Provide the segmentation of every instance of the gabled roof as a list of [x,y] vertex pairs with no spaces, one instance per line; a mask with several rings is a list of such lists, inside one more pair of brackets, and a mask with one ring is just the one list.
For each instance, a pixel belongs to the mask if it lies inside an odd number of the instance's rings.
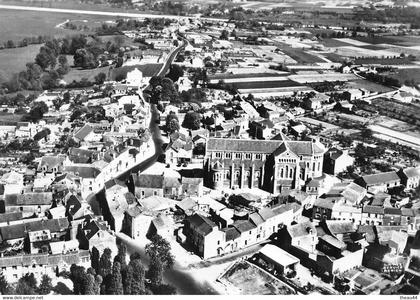
[[85,124],[84,126],[77,131],[74,135],[74,137],[80,140],[84,140],[88,134],[89,134],[94,131],[94,128],[88,124]]
[[293,225],[287,227],[287,230],[292,239],[295,238],[306,236],[310,234],[310,232],[316,233],[317,232],[315,227],[313,223],[309,221],[305,221],[307,222],[300,223]]
[[407,177],[408,178],[413,178],[420,177],[420,169],[418,166],[417,168],[411,167],[412,168],[407,168],[402,170],[402,171]]
[[241,233],[234,227],[226,227],[228,228],[224,228],[221,230],[225,232],[225,241],[227,242],[233,240],[237,239],[236,238],[240,237]]
[[152,174],[140,174],[138,175],[133,175],[134,183],[135,187],[146,188],[154,188],[159,189],[163,188],[164,177],[162,175]]
[[251,140],[239,139],[217,138],[209,138],[207,144],[206,149],[209,151],[226,151],[233,152],[231,151],[246,152],[272,153],[282,144],[282,141],[264,140]]
[[99,175],[101,171],[96,168],[88,166],[66,166],[64,169],[64,171],[74,174],[76,176],[83,178],[95,178]]
[[202,235],[205,236],[212,232],[214,227],[218,227],[217,226],[214,222],[207,218],[198,214],[195,214],[191,216],[186,218],[187,222],[194,227],[197,232]]
[[355,229],[353,223],[348,221],[332,220],[326,220],[325,223],[328,229],[333,235],[340,234],[355,232]]
[[263,223],[264,223],[264,219],[256,212],[252,213],[249,216],[250,221],[254,223],[254,224],[258,226],[259,225]]
[[32,193],[16,194],[7,194],[4,199],[6,208],[8,206],[14,206],[35,205],[48,205],[52,204],[52,198],[53,200],[52,192],[38,192],[34,193],[30,192]]
[[362,210],[363,213],[380,214],[384,215],[384,208],[379,206],[375,206],[367,205],[363,207]]
[[389,182],[400,181],[400,178],[395,171],[390,171],[392,172],[385,172],[377,174],[374,174],[362,176],[363,181],[368,185],[376,185],[383,184]]
[[52,168],[56,168],[60,171],[61,171],[63,164],[63,163],[66,158],[66,156],[64,155],[60,155],[56,156],[44,156],[42,157],[38,167],[38,171],[42,170],[43,167],[47,167],[47,171],[50,172],[54,169]]
[[27,232],[33,231],[37,231],[47,229],[51,232],[62,232],[68,229],[69,223],[67,218],[62,218],[58,219],[40,220],[21,224],[10,225],[4,227],[0,227],[0,233],[2,241],[23,238],[25,237]]
[[256,226],[256,225],[247,220],[241,220],[233,223],[232,226],[236,228],[241,233],[249,231],[257,227]]
[[180,202],[177,202],[176,206],[177,206],[182,210],[185,212],[194,208],[197,204],[195,200],[189,197],[185,198]]

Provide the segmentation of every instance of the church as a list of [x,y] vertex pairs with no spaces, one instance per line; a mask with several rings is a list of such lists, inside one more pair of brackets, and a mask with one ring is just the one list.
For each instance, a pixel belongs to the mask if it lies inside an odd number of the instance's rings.
[[259,188],[274,194],[278,194],[293,189],[300,189],[308,180],[322,176],[323,156],[325,152],[325,148],[320,142],[308,141],[270,140],[227,139],[223,138],[210,138],[207,142],[204,166],[206,185],[217,190],[223,190],[223,188]]

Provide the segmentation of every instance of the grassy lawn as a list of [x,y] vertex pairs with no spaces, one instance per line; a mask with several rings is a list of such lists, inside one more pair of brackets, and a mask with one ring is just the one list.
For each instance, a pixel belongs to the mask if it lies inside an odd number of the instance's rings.
[[407,58],[392,58],[388,59],[376,58],[359,58],[355,60],[355,64],[373,64],[392,65],[407,65],[413,63]]
[[4,81],[10,78],[14,74],[26,69],[26,64],[29,62],[33,62],[35,57],[39,51],[39,48],[43,45],[30,45],[26,47],[9,49],[4,49],[0,50],[0,82]]
[[267,77],[267,81],[270,77],[287,76],[290,74],[286,73],[282,74],[272,73],[246,73],[244,74],[219,74],[211,75],[210,74],[209,79],[213,80],[220,79],[227,79],[254,78]]
[[0,124],[9,124],[15,122],[20,122],[25,115],[26,114],[16,114],[6,113],[2,111],[0,111]]
[[417,84],[420,84],[420,68],[414,68],[412,69],[398,69],[395,73],[391,73],[387,74],[388,76],[398,79],[403,85],[406,80],[409,80],[407,81],[415,80],[413,81]]
[[268,81],[260,82],[243,82],[227,83],[238,89],[256,89],[273,88],[292,87],[301,86],[302,84],[296,82],[291,80],[272,81],[266,80]]
[[347,82],[346,85],[347,88],[355,88],[360,89],[358,88],[363,88],[372,92],[384,93],[387,92],[392,91],[393,89],[382,85],[365,80],[361,79],[357,79],[357,80]]
[[290,57],[299,63],[307,64],[316,63],[321,63],[325,62],[325,61],[318,57],[308,53],[301,49],[291,47],[282,43],[278,43],[281,45],[277,45],[278,47],[282,52]]
[[74,81],[79,81],[83,78],[88,78],[88,80],[93,81],[94,81],[94,77],[98,74],[102,72],[108,75],[110,67],[108,66],[109,67],[104,67],[93,69],[84,69],[72,68],[70,72],[64,76],[63,80],[68,83],[70,83]]
[[330,61],[340,63],[346,60],[345,57],[343,57],[335,53],[323,53],[323,56],[330,60]]
[[420,37],[418,36],[377,36],[373,37],[356,37],[353,39],[372,44],[392,44],[402,46],[414,46],[418,45],[420,41]]
[[335,47],[350,46],[351,44],[338,40],[330,38],[326,38],[321,41],[321,45],[322,44],[327,47]]

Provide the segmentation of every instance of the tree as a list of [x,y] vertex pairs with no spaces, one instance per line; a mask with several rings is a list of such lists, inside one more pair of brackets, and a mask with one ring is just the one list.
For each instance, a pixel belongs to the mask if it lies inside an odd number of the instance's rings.
[[5,278],[3,274],[0,274],[0,294],[3,295],[7,295],[12,293],[12,289],[10,285]]
[[29,114],[32,121],[35,122],[36,122],[43,118],[43,116],[47,111],[48,113],[48,107],[45,103],[45,102],[40,101],[42,102],[37,102],[34,107],[30,110]]
[[37,282],[35,277],[33,273],[27,273],[19,279],[15,290],[16,294],[21,295],[33,295],[37,294]]
[[150,261],[148,273],[148,277],[152,285],[153,286],[157,286],[161,285],[163,277],[163,271],[164,269],[162,260],[159,257],[155,256],[156,257],[152,257]]
[[109,286],[112,272],[111,251],[109,248],[104,249],[104,250],[99,262],[100,266],[99,267],[99,274],[103,279],[103,283],[101,289],[101,294],[104,294],[106,290],[106,287]]
[[373,138],[372,137],[372,130],[368,128],[363,128],[361,131],[361,135],[364,140],[367,139]]
[[87,49],[83,48],[84,49],[79,49],[75,51],[74,58],[74,65],[77,67],[88,68],[92,68],[96,67],[96,63],[94,55],[89,51]]
[[91,267],[96,271],[94,272],[99,273],[99,264],[100,254],[98,250],[95,246],[92,247],[91,256]]
[[45,273],[42,277],[41,282],[38,289],[38,293],[42,295],[46,295],[50,293],[52,290],[53,289],[52,282],[51,278],[47,275]]
[[226,30],[222,30],[220,37],[221,40],[228,40],[229,36],[229,32]]
[[175,87],[173,81],[169,78],[163,78],[161,81],[161,88],[162,86],[161,97],[162,101],[168,101],[172,103],[179,103],[180,101],[178,92]]
[[201,116],[200,114],[196,112],[190,111],[185,115],[184,120],[182,124],[182,126],[188,129],[195,130],[199,129],[201,126]]
[[138,258],[132,257],[135,259],[131,259],[128,268],[127,273],[127,277],[125,290],[127,291],[127,294],[136,295],[142,295],[146,293],[145,284],[145,273],[141,260]]
[[86,272],[84,267],[78,266],[74,264],[72,264],[70,268],[70,275],[69,277],[71,281],[72,279],[73,285],[73,293],[76,295],[82,295],[86,294],[87,280]]
[[94,77],[96,84],[103,84],[105,82],[106,78],[107,77],[105,73],[101,72]]
[[115,295],[122,295],[124,291],[123,286],[123,284],[121,272],[121,264],[117,261],[115,261],[113,265],[111,278],[109,287],[108,292],[108,294]]
[[171,111],[167,116],[165,125],[168,132],[172,133],[178,131],[179,131],[180,127],[179,126],[179,122],[178,118],[175,113]]
[[145,249],[147,254],[150,258],[152,260],[158,257],[161,262],[162,262],[162,266],[165,268],[170,268],[174,265],[174,260],[173,256],[171,252],[171,247],[169,242],[158,234],[155,234],[151,239],[151,243],[147,244]]
[[183,76],[184,75],[184,71],[183,71],[182,67],[176,64],[173,64],[170,66],[169,73],[165,76],[169,78],[174,82],[177,82],[179,78]]

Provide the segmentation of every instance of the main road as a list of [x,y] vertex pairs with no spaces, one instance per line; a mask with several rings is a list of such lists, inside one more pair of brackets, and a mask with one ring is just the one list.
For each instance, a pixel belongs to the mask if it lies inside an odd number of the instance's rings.
[[[77,14],[94,15],[109,16],[114,17],[137,18],[156,18],[175,19],[180,20],[188,18],[194,18],[196,17],[190,16],[165,15],[141,13],[116,12],[89,10],[68,9],[60,8],[51,8],[31,6],[9,5],[5,5],[1,4],[0,9],[18,10],[35,11],[39,12],[60,13]],[[207,18],[200,18],[201,20],[214,21],[227,21],[227,19]]]
[[[209,285],[210,284],[197,282],[187,270],[181,268],[178,263],[175,262],[174,268],[164,271],[163,278],[166,283],[170,284],[176,288],[178,294],[189,295],[213,295],[218,293]],[[163,153],[161,133],[157,121],[159,117],[159,113],[156,108],[156,104],[151,104],[151,110],[152,116],[149,127],[155,146],[155,153],[153,156],[139,164],[131,168],[119,176],[119,179],[126,180],[130,174],[145,170],[156,162],[157,158]],[[118,239],[122,241],[127,247],[128,252],[132,253],[136,252],[140,254],[143,264],[147,267],[149,261],[145,251],[144,247],[123,233],[115,233]],[[175,59],[180,50],[185,46],[185,40],[182,45],[176,48],[169,54],[165,63],[156,75],[159,76],[164,76],[167,72],[170,66]]]

